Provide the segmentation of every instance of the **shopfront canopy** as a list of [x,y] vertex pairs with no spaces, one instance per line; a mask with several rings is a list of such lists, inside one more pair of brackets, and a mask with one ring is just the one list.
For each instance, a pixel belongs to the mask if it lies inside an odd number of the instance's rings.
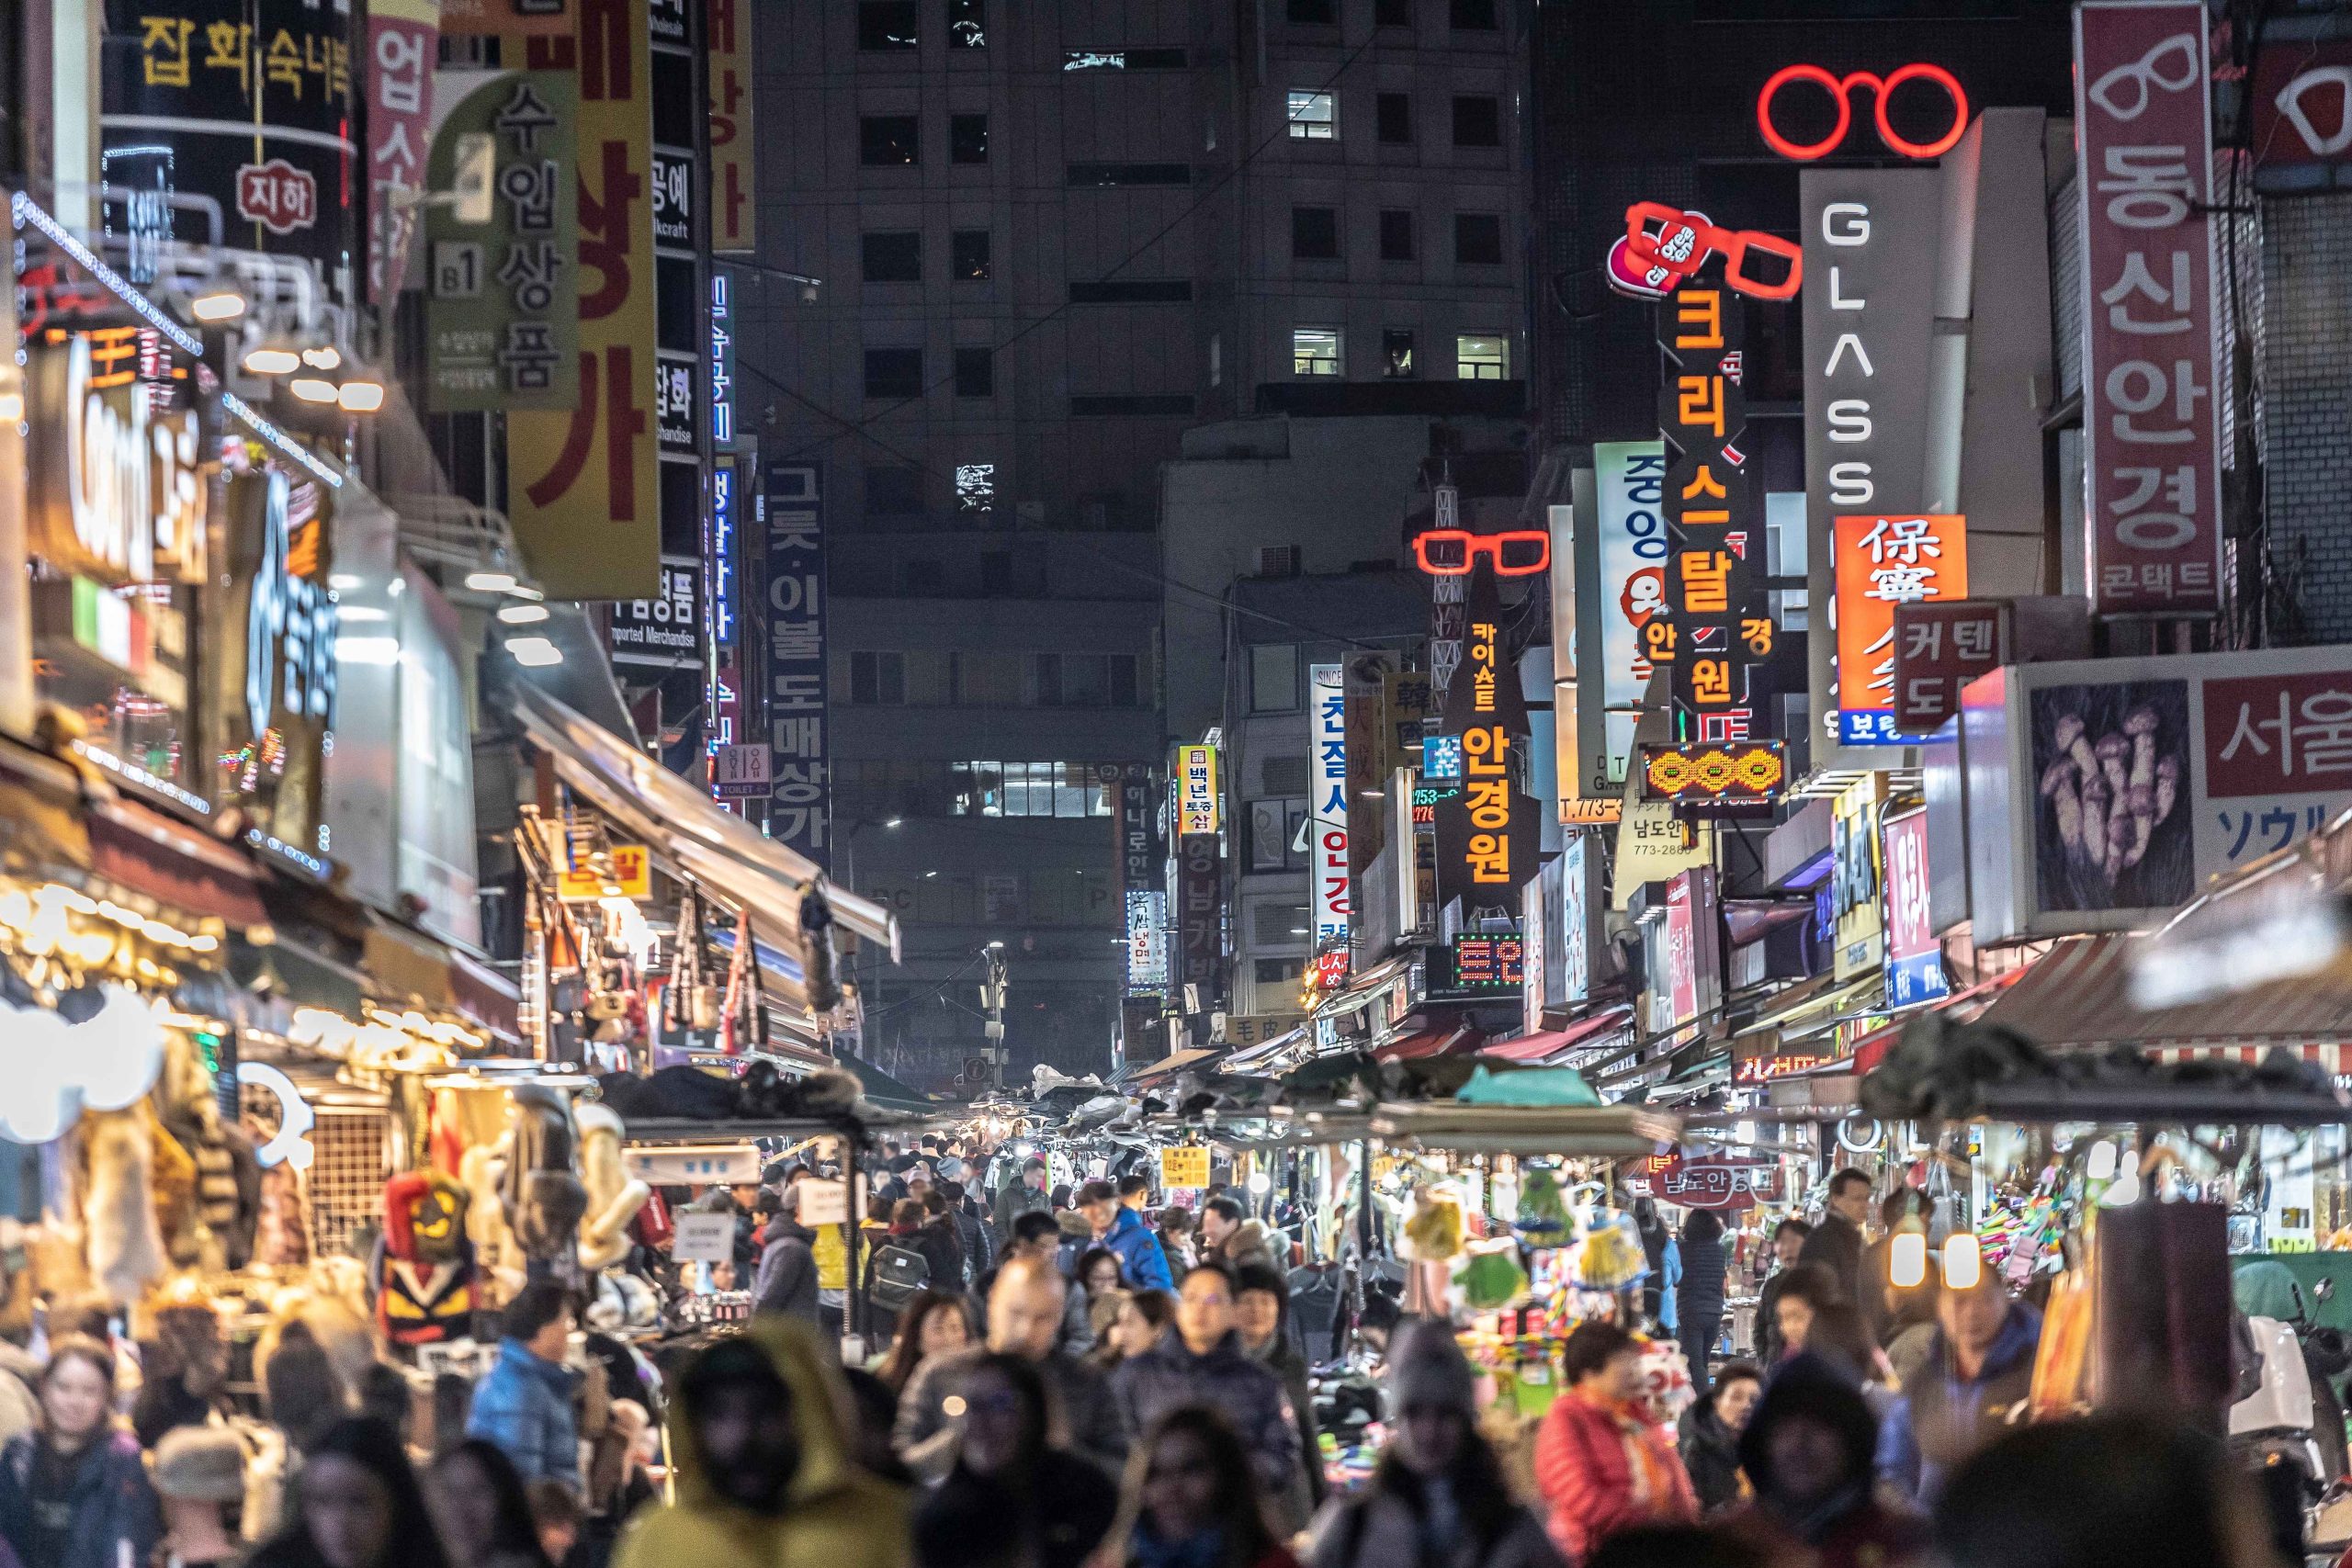
[[2009,1027],[2048,1049],[2127,1045],[2161,1050],[2169,1060],[2193,1059],[2201,1055],[2236,1058],[2276,1046],[2315,1059],[2319,1053],[2305,1048],[2352,1043],[2352,985],[2331,972],[2279,980],[2240,994],[2177,1007],[2142,1009],[2132,1002],[2132,973],[2150,937],[2109,934],[2063,943],[2033,965],[1984,1011],[1982,1022]]
[[1610,1008],[1565,1030],[1538,1032],[1485,1046],[1478,1054],[1485,1058],[1532,1065],[1554,1062],[1572,1053],[1599,1045],[1631,1024],[1631,1010],[1625,1008]]
[[[761,939],[785,948],[797,963],[802,955],[801,887],[824,874],[815,862],[763,836],[741,818],[719,809],[705,792],[545,693],[525,684],[515,691],[514,709],[528,739],[548,755],[563,783],[605,816],[648,843],[657,854],[731,903],[752,911]],[[894,962],[900,956],[896,919],[876,902],[829,884],[828,896],[834,918],[845,929],[887,949]]]

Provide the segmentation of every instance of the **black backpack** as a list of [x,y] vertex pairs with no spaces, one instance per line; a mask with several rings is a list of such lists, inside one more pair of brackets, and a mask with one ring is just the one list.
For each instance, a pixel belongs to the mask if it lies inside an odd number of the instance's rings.
[[931,1283],[930,1261],[921,1251],[891,1242],[879,1247],[873,1256],[870,1277],[870,1295],[875,1304],[896,1311]]

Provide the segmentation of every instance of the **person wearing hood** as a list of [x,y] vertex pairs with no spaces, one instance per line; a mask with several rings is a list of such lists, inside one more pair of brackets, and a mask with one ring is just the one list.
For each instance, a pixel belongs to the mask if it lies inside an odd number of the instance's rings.
[[1097,1180],[1087,1183],[1078,1195],[1078,1203],[1093,1233],[1094,1245],[1114,1255],[1127,1287],[1135,1289],[1173,1289],[1173,1280],[1157,1237],[1137,1211],[1122,1202],[1114,1187],[1108,1181]]
[[1734,1360],[1721,1368],[1711,1390],[1697,1399],[1679,1419],[1679,1452],[1703,1515],[1714,1515],[1741,1502],[1749,1494],[1739,1455],[1739,1443],[1758,1403],[1762,1389],[1762,1373],[1753,1363]]
[[1389,1360],[1387,1396],[1392,1435],[1367,1487],[1331,1504],[1317,1516],[1306,1553],[1306,1568],[1559,1568],[1559,1558],[1539,1518],[1515,1498],[1499,1457],[1477,1427],[1476,1375],[1446,1325],[1419,1320],[1401,1330]]
[[1050,1394],[1035,1363],[1020,1355],[988,1352],[972,1365],[962,1382],[967,1406],[956,1463],[944,1482],[922,1502],[914,1519],[916,1568],[1080,1568],[1109,1534],[1117,1512],[1118,1495],[1100,1468],[1053,1442]]
[[[1129,1434],[1139,1435],[1153,1428],[1165,1414],[1187,1404],[1216,1408],[1238,1431],[1278,1513],[1286,1515],[1301,1455],[1298,1429],[1280,1378],[1245,1351],[1236,1325],[1235,1277],[1221,1264],[1201,1263],[1188,1272],[1179,1292],[1175,1327],[1153,1350],[1124,1362],[1112,1376],[1112,1386]],[[1306,1519],[1290,1516],[1283,1521],[1290,1531],[1304,1527]]]
[[902,1568],[910,1556],[909,1500],[903,1489],[874,1477],[855,1463],[841,1421],[849,1399],[813,1330],[795,1319],[768,1315],[701,1352],[681,1373],[673,1427],[674,1502],[639,1509],[622,1531],[612,1568]]
[[1938,1303],[1938,1326],[1920,1375],[1894,1401],[1881,1434],[1877,1463],[1881,1474],[1900,1495],[1924,1506],[1932,1506],[1951,1471],[2020,1419],[2029,1397],[2042,1320],[2034,1307],[2012,1298],[1989,1269],[1970,1290],[1944,1290]]
[[1200,1229],[1203,1243],[1199,1260],[1218,1262],[1232,1269],[1255,1261],[1273,1268],[1276,1263],[1265,1227],[1258,1221],[1248,1218],[1238,1200],[1224,1193],[1207,1200],[1201,1208]]
[[781,1195],[781,1206],[766,1224],[763,1245],[753,1288],[754,1312],[788,1314],[815,1325],[819,1322],[820,1284],[814,1232],[798,1221],[797,1192],[789,1190]]
[[967,1278],[975,1283],[988,1273],[993,1265],[995,1250],[983,1214],[961,1180],[944,1178],[937,1188],[947,1201],[948,1209],[965,1248]]
[[967,1247],[946,1196],[935,1188],[927,1189],[921,1201],[924,1215],[914,1242],[930,1264],[930,1288],[942,1292],[965,1293],[970,1289],[971,1278],[967,1267]]
[[1739,1441],[1740,1462],[1755,1489],[1755,1504],[1734,1527],[1757,1532],[1780,1559],[1793,1546],[1818,1568],[1884,1568],[1917,1558],[1927,1545],[1925,1520],[1880,1502],[1875,1493],[1873,1461],[1879,1426],[1845,1370],[1802,1352],[1776,1373]]
[[1675,1289],[1679,1337],[1685,1355],[1695,1393],[1703,1398],[1709,1389],[1709,1361],[1721,1333],[1725,1300],[1726,1269],[1722,1240],[1724,1229],[1720,1217],[1706,1209],[1693,1209],[1684,1221],[1679,1243],[1679,1278]]
[[1309,1518],[1328,1494],[1306,1360],[1289,1330],[1290,1303],[1286,1281],[1274,1269],[1254,1265],[1236,1271],[1236,1324],[1246,1351],[1278,1375],[1292,1409],[1300,1439],[1300,1468],[1286,1503],[1299,1519]]
[[494,1364],[475,1389],[466,1428],[467,1437],[487,1439],[504,1451],[526,1483],[549,1478],[578,1487],[580,1482],[579,1426],[574,1408],[582,1376],[564,1364],[573,1323],[570,1295],[562,1285],[550,1279],[526,1284],[507,1306],[502,1318],[502,1339]]

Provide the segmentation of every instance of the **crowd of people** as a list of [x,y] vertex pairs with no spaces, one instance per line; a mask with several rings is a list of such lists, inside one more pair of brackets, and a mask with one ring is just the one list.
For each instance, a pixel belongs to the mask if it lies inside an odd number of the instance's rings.
[[[2040,1319],[1989,1275],[1967,1290],[1894,1289],[1885,1264],[1887,1235],[1913,1213],[1907,1192],[1875,1204],[1866,1174],[1838,1172],[1820,1222],[1784,1221],[1775,1236],[1757,1359],[1711,1364],[1732,1268],[1713,1216],[1694,1212],[1670,1237],[1678,1264],[1636,1316],[1662,1334],[1669,1313],[1704,1392],[1673,1433],[1645,1416],[1636,1333],[1606,1320],[1577,1325],[1560,1355],[1561,1385],[1522,1453],[1489,1437],[1490,1397],[1448,1322],[1408,1317],[1381,1337],[1387,1439],[1369,1480],[1341,1495],[1329,1492],[1308,1371],[1333,1341],[1301,1328],[1290,1237],[1238,1192],[1158,1213],[1140,1176],[1054,1190],[1034,1159],[987,1183],[979,1151],[939,1141],[888,1155],[856,1303],[846,1265],[799,1216],[803,1170],[779,1165],[772,1184],[708,1195],[743,1218],[736,1261],[761,1309],[660,1374],[579,1323],[579,1302],[556,1280],[533,1280],[505,1304],[495,1358],[456,1414],[419,1442],[406,1373],[339,1359],[297,1322],[256,1362],[269,1441],[283,1454],[272,1487],[255,1488],[254,1431],[225,1422],[224,1360],[202,1336],[130,1347],[107,1337],[106,1314],[53,1311],[45,1337],[0,1349],[0,1568],[1295,1568],[1901,1567],[1938,1551],[1949,1564],[2191,1563],[2257,1568],[2270,1549],[2252,1492],[2214,1445],[2158,1424],[2029,1428],[2019,1423]],[[889,1331],[860,1365],[848,1329],[887,1313]],[[2035,1512],[2033,1499],[2070,1486],[2081,1509]],[[2120,1509],[2109,1540],[2084,1522]],[[667,1462],[667,1501],[648,1469]]]

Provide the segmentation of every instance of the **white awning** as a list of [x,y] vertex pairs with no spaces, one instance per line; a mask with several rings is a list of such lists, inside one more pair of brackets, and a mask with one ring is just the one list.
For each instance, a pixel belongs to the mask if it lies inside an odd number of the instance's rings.
[[[706,794],[625,741],[531,685],[516,687],[514,709],[527,737],[549,755],[562,782],[679,868],[728,900],[752,911],[761,940],[801,957],[800,888],[824,874],[815,862],[765,837],[742,819],[720,809]],[[843,929],[885,946],[894,963],[901,956],[897,921],[882,906],[828,882],[827,894],[834,917]]]

